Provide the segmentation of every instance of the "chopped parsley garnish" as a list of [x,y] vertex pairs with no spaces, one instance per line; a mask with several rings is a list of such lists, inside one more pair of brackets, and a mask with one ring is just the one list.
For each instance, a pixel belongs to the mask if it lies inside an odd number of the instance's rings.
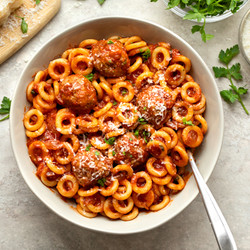
[[86,146],[85,151],[90,151],[90,148],[93,146],[90,144]]
[[138,122],[141,124],[147,124],[147,122],[144,118],[140,117],[142,118],[138,118]]
[[105,178],[102,178],[97,181],[97,182],[100,186],[104,187],[106,180]]
[[243,103],[241,96],[247,93],[248,89],[244,87],[238,87],[234,85],[233,80],[233,79],[238,80],[242,80],[242,76],[240,70],[240,63],[237,63],[233,65],[229,68],[229,64],[234,57],[239,54],[239,47],[240,46],[236,45],[232,47],[225,50],[227,51],[225,51],[221,50],[219,54],[219,60],[227,66],[225,67],[213,67],[213,70],[216,78],[224,77],[228,79],[230,81],[229,90],[224,90],[220,91],[221,97],[227,102],[232,104],[233,103],[237,100],[241,105],[247,115],[249,115],[249,112]]
[[131,158],[134,156],[131,154],[128,156]]
[[122,93],[123,97],[126,93],[127,95],[127,90],[123,90]]
[[124,154],[122,155],[126,155],[126,152],[125,151],[121,152]]
[[110,40],[106,43],[109,44],[114,44],[114,42]]
[[92,82],[93,80],[94,74],[92,73],[89,74],[84,77],[86,78],[90,81]]
[[98,156],[100,155],[100,152],[99,151],[95,151],[95,155]]
[[117,102],[115,101],[114,100],[113,105],[117,105]]
[[146,49],[142,54],[142,57],[144,61],[148,60],[151,56],[151,52],[150,49]]
[[142,108],[145,110],[148,108],[144,107]]
[[40,0],[35,0],[36,4],[36,5],[40,4]]
[[147,137],[151,136],[150,135],[150,132],[144,130],[143,133],[143,138],[146,143],[148,143]]
[[31,93],[33,95],[37,94],[36,93],[32,88]]
[[11,104],[11,100],[5,96],[4,96],[2,100],[0,111],[0,113],[1,115],[8,114],[8,115],[1,119],[0,121],[3,121],[9,118],[9,115]]
[[136,130],[134,133],[134,134],[137,138],[139,135],[139,130]]
[[112,156],[115,156],[116,154],[116,152],[114,151],[112,151]]
[[188,122],[185,116],[182,120],[183,124],[186,125],[194,126],[194,125],[191,120],[189,121]]
[[112,60],[108,60],[109,63],[112,63]]
[[129,138],[130,141],[133,141],[133,138]]
[[105,143],[109,144],[110,145],[114,145],[115,139],[117,138],[113,137],[111,137],[108,139],[104,138]]
[[164,147],[162,145],[158,146],[160,147],[161,151],[164,151]]

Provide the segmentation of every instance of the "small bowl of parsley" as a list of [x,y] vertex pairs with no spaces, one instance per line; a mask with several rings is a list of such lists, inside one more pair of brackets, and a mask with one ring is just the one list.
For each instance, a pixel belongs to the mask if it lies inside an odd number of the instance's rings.
[[192,33],[199,32],[203,41],[205,42],[213,38],[213,35],[205,33],[205,23],[211,23],[221,21],[233,15],[244,6],[245,6],[248,0],[206,0],[201,1],[197,0],[163,0],[167,6],[167,9],[171,10],[172,12],[186,20],[195,21],[193,22],[201,23],[201,25],[193,25],[191,31]]

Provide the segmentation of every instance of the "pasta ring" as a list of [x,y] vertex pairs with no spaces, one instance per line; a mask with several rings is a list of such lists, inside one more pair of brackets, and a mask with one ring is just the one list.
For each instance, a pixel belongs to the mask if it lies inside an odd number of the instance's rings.
[[[170,59],[170,55],[168,50],[166,48],[162,47],[158,47],[154,49],[151,56],[151,62],[153,66],[154,67],[159,70],[160,69],[166,68],[169,63]],[[162,56],[159,56],[160,55]]]
[[58,58],[60,59],[56,59],[52,61],[51,61],[48,67],[48,72],[51,78],[55,80],[59,80],[64,78],[68,76],[70,73],[70,65],[68,60],[63,58]]
[[90,59],[87,56],[83,55],[79,55],[74,57],[73,57],[71,61],[71,67],[72,71],[76,74],[87,75],[91,73],[93,69],[92,63]]
[[[45,185],[49,187],[53,187],[57,185],[57,181],[56,179],[52,179],[52,174],[54,178],[55,177],[56,177],[55,173],[51,172],[51,170],[47,167],[45,167],[42,171],[41,176],[41,180],[43,183]],[[46,174],[50,173],[50,175],[49,176]]]
[[48,102],[53,102],[55,100],[55,96],[54,91],[51,85],[48,91],[48,94],[45,90],[45,88],[48,83],[47,83],[44,81],[43,81],[39,83],[38,86],[38,92],[43,100],[47,101]]
[[194,148],[199,146],[203,140],[203,134],[201,130],[198,126],[188,126],[184,128],[182,132],[182,139],[185,145],[187,145],[189,147]]
[[[135,124],[138,120],[139,116],[138,112],[136,112],[136,107],[131,103],[120,103],[117,109],[117,117],[121,123],[122,121],[122,123],[127,126],[131,126]],[[128,112],[129,110],[129,114]],[[125,116],[126,115],[128,116]]]
[[[193,116],[193,106],[186,102],[176,102],[172,109],[172,118],[178,122],[182,123],[183,125],[183,121],[184,117],[188,122]],[[183,110],[185,109],[186,111]]]
[[97,193],[99,190],[98,186],[95,186],[91,188],[87,190],[86,190],[82,188],[81,187],[78,191],[78,195],[81,196],[86,197],[91,196]]
[[[146,172],[142,171],[134,174],[134,175],[131,179],[131,183],[133,191],[137,193],[142,194],[146,193],[151,189],[152,185],[152,181],[150,177]],[[143,185],[138,186],[138,180],[141,179],[141,178],[145,180],[145,184]]]
[[168,183],[167,186],[169,188],[173,190],[182,190],[185,186],[185,182],[181,176],[179,175],[177,175],[173,177],[173,181],[174,180],[178,182],[178,184],[176,184],[172,182]]
[[79,187],[76,177],[71,174],[67,174],[67,175],[62,176],[58,182],[56,187],[59,193],[63,196],[68,198],[72,198],[77,192]]
[[114,198],[110,197],[109,198],[105,200],[104,205],[104,212],[106,216],[112,219],[117,219],[121,217],[122,215],[122,214],[118,212],[114,209],[112,199]]
[[35,131],[32,131],[26,130],[26,136],[30,138],[35,138],[41,135],[45,132],[46,128],[46,124],[44,121],[43,123],[39,129]]
[[[113,206],[115,209],[117,211],[122,214],[126,214],[130,212],[133,208],[134,204],[134,202],[132,198],[133,197],[128,197],[128,199],[124,200],[118,200],[114,198],[112,200]],[[127,201],[127,204],[124,202]]]
[[188,73],[190,71],[191,67],[191,63],[190,59],[182,55],[176,55],[178,56],[174,56],[171,61],[172,64],[179,64],[183,66],[184,66],[185,72]]
[[[44,121],[44,117],[41,111],[40,111],[36,109],[32,109],[25,113],[24,118],[24,124],[25,128],[29,131],[33,131],[37,130],[42,126]],[[34,116],[37,118],[35,122],[34,120],[34,124],[31,123],[31,119],[33,115]]]
[[144,208],[148,210],[151,205],[153,204],[155,197],[153,190],[152,189],[147,192],[148,193],[141,194],[133,192],[132,195],[133,200],[135,205],[139,208]]
[[[67,142],[63,142],[61,148],[56,150],[55,155],[55,159],[56,157],[57,162],[63,165],[69,164],[73,158],[74,157],[74,153],[73,149],[69,143]],[[63,156],[62,156],[59,154],[63,151],[61,150],[64,150],[63,152]],[[65,156],[65,150],[67,151],[67,156]]]
[[[201,98],[201,89],[199,85],[195,82],[187,82],[182,86],[181,95],[184,101],[186,101],[190,103],[197,103]],[[189,90],[192,89],[191,91]]]
[[171,152],[171,156],[174,163],[175,164],[179,167],[185,167],[188,163],[188,156],[186,151],[185,148],[182,147],[177,144],[172,150]]
[[165,73],[165,78],[168,84],[170,84],[172,86],[178,86],[185,80],[186,72],[183,66],[182,66],[178,64],[173,64],[168,67]]
[[138,208],[134,206],[132,210],[129,214],[123,215],[119,218],[124,221],[129,221],[134,219],[138,216],[139,212]]
[[162,209],[168,205],[170,201],[170,197],[167,195],[165,195],[160,203],[156,204],[150,206],[150,210],[153,211],[158,211]]
[[[125,200],[129,198],[132,192],[132,186],[130,182],[127,180],[125,179],[121,181],[120,182],[119,186],[120,185],[115,193],[111,196],[114,196],[112,197],[118,200]],[[121,191],[120,186],[121,188],[121,186],[123,187],[124,186],[125,188],[126,189]]]
[[[35,141],[31,143],[28,148],[28,152],[31,159],[36,165],[40,163],[48,155],[49,151],[43,142],[39,141]],[[38,149],[40,152],[40,157],[37,151]]]
[[[113,87],[113,94],[116,101],[121,102],[130,102],[134,97],[134,89],[131,84],[132,83],[124,82],[117,82]],[[127,91],[127,93],[123,96],[120,90],[121,88],[125,88]]]
[[[61,109],[57,112],[56,117],[55,123],[57,131],[58,131],[62,134],[72,134],[76,126],[75,115],[68,110],[70,109],[65,108],[63,109]],[[70,122],[69,123],[68,125],[64,125],[64,123],[62,123],[66,120]]]
[[94,117],[98,118],[98,117],[102,116],[108,111],[112,108],[113,104],[110,102],[108,102],[103,108],[97,111],[96,111],[93,113]]

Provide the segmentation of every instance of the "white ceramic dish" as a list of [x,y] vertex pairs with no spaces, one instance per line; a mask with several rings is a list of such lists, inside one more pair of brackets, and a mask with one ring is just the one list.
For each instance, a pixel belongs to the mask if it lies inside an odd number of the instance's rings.
[[[249,44],[249,37],[248,39],[250,32],[249,28],[250,20],[250,8],[245,14],[240,24],[239,31],[239,43],[240,49],[244,57],[250,66],[250,61]],[[248,47],[248,49],[246,52],[246,47]]]
[[[224,20],[233,15],[234,14],[230,11],[228,10],[223,13],[224,14],[214,16],[210,16],[206,17],[206,23],[212,23]],[[188,12],[188,8],[183,9],[177,6],[171,9],[171,11],[177,15],[183,18],[187,13]],[[244,7],[248,1],[249,0],[244,0],[238,11]],[[169,0],[163,0],[166,5],[168,5]],[[197,20],[191,20],[189,21],[197,22]],[[202,21],[199,23],[203,23],[203,19]]]
[[22,120],[23,122],[24,107],[29,105],[26,99],[25,90],[27,85],[31,80],[33,74],[48,64],[56,56],[60,54],[68,48],[69,44],[77,44],[82,40],[88,38],[102,39],[115,35],[125,36],[138,35],[147,41],[152,43],[160,41],[165,41],[170,42],[173,47],[179,49],[183,54],[191,59],[192,63],[192,74],[194,78],[201,86],[202,90],[206,97],[207,101],[206,119],[209,127],[208,132],[202,145],[196,155],[197,163],[203,177],[207,181],[217,161],[222,143],[223,133],[223,112],[221,100],[215,81],[209,69],[195,50],[182,39],[172,32],[161,26],[150,22],[126,17],[105,17],[85,21],[75,26],[70,28],[48,41],[36,54],[25,68],[21,76],[14,95],[10,115],[10,128],[12,145],[16,160],[23,177],[30,188],[37,196],[44,203],[58,215],[71,222],[82,227],[98,231],[117,234],[125,234],[141,232],[154,228],[169,220],[178,214],[191,203],[198,193],[198,189],[192,176],[183,191],[176,195],[170,205],[158,212],[142,213],[134,220],[127,222],[110,220],[104,217],[98,217],[91,219],[86,218],[77,213],[70,205],[62,200],[56,192],[51,192],[35,175],[35,167],[30,160],[26,146],[26,138]]

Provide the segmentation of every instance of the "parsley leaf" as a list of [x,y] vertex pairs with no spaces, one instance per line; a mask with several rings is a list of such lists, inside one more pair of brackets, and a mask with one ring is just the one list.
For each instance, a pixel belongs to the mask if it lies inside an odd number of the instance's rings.
[[147,122],[144,118],[140,117],[139,119],[138,117],[138,122],[141,124],[147,124]]
[[105,1],[106,0],[97,0],[100,5],[103,5]]
[[90,144],[86,146],[85,151],[90,151],[90,148],[93,146]]
[[115,101],[114,100],[113,105],[117,105],[117,102]]
[[225,51],[221,50],[219,54],[219,59],[221,62],[226,64],[227,66],[232,59],[234,57],[239,54],[239,46],[237,44],[232,47],[225,50],[227,51]]
[[157,2],[159,0],[150,0],[150,2]]
[[115,156],[116,154],[116,152],[114,151],[112,151],[112,156]]
[[220,94],[223,99],[227,102],[232,103],[234,103],[238,98],[237,94],[234,94],[232,90],[230,89],[231,90],[226,90],[220,91]]
[[8,115],[1,119],[0,121],[3,121],[9,118],[9,115],[11,104],[11,100],[5,96],[4,96],[2,100],[0,111],[0,114],[8,114]]
[[224,90],[220,91],[220,94],[223,99],[227,102],[232,104],[233,103],[237,100],[241,105],[247,115],[249,115],[249,113],[247,109],[243,103],[241,96],[247,93],[248,89],[241,87],[237,88],[234,84],[232,79],[238,80],[242,80],[242,76],[240,72],[241,66],[240,68],[240,63],[237,63],[233,65],[229,68],[229,64],[234,57],[238,54],[239,54],[239,49],[238,45],[234,45],[233,47],[226,49],[226,51],[221,50],[219,54],[219,60],[226,65],[226,69],[225,67],[213,67],[213,70],[216,78],[224,77],[228,79],[230,81],[230,85],[229,85],[231,89],[227,90]]
[[134,134],[137,138],[139,135],[139,130],[136,130],[134,133]]
[[102,178],[97,181],[97,182],[100,186],[104,187],[106,180],[105,178]]
[[186,125],[194,126],[194,125],[191,120],[187,121],[185,116],[182,120],[183,124]]
[[142,57],[144,61],[148,60],[151,56],[151,52],[150,49],[146,49],[142,54]]
[[34,0],[36,1],[36,5],[40,4],[40,0]]
[[104,138],[105,143],[109,144],[110,145],[114,145],[114,143],[116,139],[115,137],[111,137],[108,139]]
[[110,40],[106,43],[109,44],[114,44],[114,42]]
[[90,81],[92,82],[93,80],[94,74],[92,73],[89,74],[84,77],[86,78]]
[[100,152],[98,151],[96,151],[94,152],[96,156],[99,156],[100,154]]

